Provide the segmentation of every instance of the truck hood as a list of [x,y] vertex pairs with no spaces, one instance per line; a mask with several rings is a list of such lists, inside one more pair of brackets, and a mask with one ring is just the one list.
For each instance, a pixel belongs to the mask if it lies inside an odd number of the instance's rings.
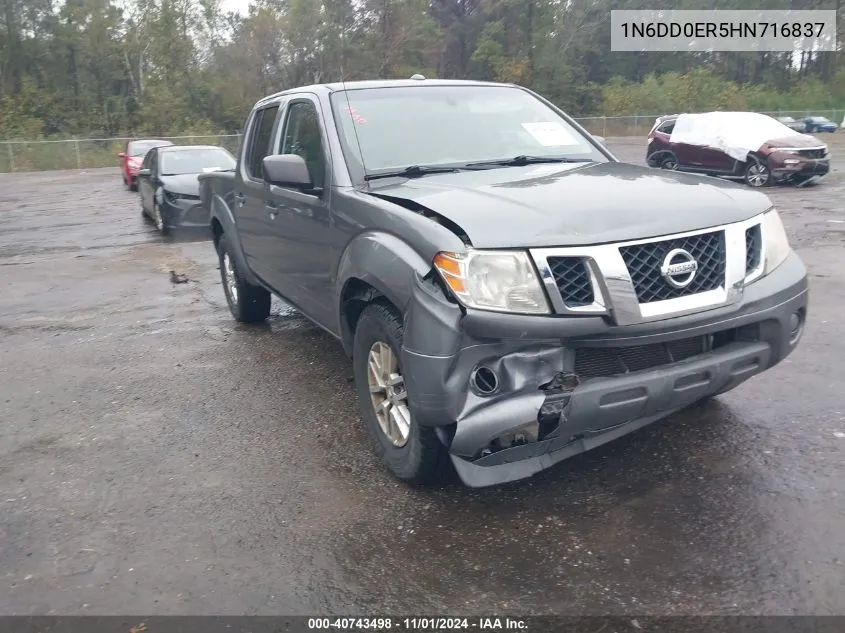
[[480,248],[515,247],[578,246],[647,238],[741,221],[767,210],[773,205],[767,196],[750,188],[715,178],[652,169],[616,162],[603,163],[538,165],[436,175],[401,181],[375,181],[367,193],[407,206],[420,205],[452,221],[465,231],[473,246]]

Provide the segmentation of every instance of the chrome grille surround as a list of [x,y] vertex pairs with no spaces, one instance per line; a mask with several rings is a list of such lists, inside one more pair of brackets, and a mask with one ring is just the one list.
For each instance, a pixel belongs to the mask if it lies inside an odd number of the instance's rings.
[[[762,276],[765,265],[765,248],[761,249],[756,270],[747,271],[746,230],[760,224],[760,244],[765,245],[765,227],[762,213],[748,220],[681,233],[657,236],[645,239],[590,246],[539,248],[529,249],[556,315],[607,315],[615,325],[631,325],[659,320],[737,304],[742,299],[744,285]],[[725,262],[723,283],[718,288],[670,299],[640,303],[628,268],[619,249],[624,247],[647,244],[673,239],[679,239],[716,232],[724,232]],[[547,258],[570,258],[582,258],[589,275],[593,293],[593,302],[587,305],[572,306],[565,303]]]

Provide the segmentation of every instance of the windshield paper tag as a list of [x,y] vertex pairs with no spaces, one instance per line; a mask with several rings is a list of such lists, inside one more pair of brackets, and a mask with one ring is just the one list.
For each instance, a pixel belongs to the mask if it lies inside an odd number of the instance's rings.
[[554,122],[534,122],[530,123],[523,123],[522,127],[536,139],[542,146],[567,146],[578,145],[576,140],[560,123]]

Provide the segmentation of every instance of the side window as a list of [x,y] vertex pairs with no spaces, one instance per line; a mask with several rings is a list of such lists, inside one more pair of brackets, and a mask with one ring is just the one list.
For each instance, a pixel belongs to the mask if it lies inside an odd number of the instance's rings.
[[321,135],[319,119],[315,106],[311,102],[299,101],[290,105],[283,134],[280,154],[297,154],[304,159],[309,170],[314,188],[324,188],[326,167]]
[[263,158],[269,154],[270,143],[275,120],[278,109],[278,104],[258,111],[253,121],[250,136],[249,152],[247,157],[246,166],[250,178],[263,180],[262,163]]
[[670,121],[663,124],[657,129],[661,132],[668,135],[672,133],[675,125],[675,121]]
[[149,169],[151,165],[151,161],[153,152],[149,151],[150,152],[147,152],[143,159],[142,166],[143,169]]
[[147,153],[147,157],[149,158],[149,168],[152,175],[155,175],[157,166],[158,151],[152,150]]

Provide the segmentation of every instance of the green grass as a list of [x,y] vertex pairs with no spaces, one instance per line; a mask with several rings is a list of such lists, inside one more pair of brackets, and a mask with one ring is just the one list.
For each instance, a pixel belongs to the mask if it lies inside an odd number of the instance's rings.
[[[126,140],[63,140],[65,141],[0,142],[0,173],[103,168],[120,166],[120,159],[116,155],[125,149]],[[167,139],[178,145],[202,144],[219,145],[236,154],[238,150],[239,138],[235,136],[197,136],[193,137]]]

